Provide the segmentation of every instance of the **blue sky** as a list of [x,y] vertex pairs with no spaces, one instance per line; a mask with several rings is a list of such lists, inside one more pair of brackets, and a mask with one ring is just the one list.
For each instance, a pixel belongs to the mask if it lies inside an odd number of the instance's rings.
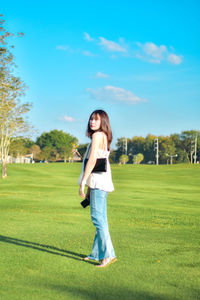
[[76,136],[81,144],[89,141],[85,136],[86,125],[89,115],[95,109],[103,109],[107,111],[110,117],[114,137],[113,148],[118,137],[145,136],[150,133],[157,135],[166,135],[192,129],[200,130],[200,120],[199,116],[200,104],[200,2],[193,0],[136,1],[132,0],[88,1],[22,1],[4,1],[1,5],[1,12],[4,16],[8,30],[15,32],[24,32],[25,36],[19,39],[14,39],[16,62],[18,66],[17,73],[24,81],[29,86],[24,100],[33,103],[33,108],[29,114],[30,120],[37,130],[39,135],[43,132],[55,129],[62,130]]

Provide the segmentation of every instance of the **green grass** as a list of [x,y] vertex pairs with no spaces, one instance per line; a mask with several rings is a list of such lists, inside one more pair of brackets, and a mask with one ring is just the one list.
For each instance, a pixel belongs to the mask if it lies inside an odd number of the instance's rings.
[[33,165],[8,165],[8,176],[6,180],[0,180],[0,300],[47,299],[58,300],[67,299],[110,299],[189,300],[200,299],[200,244],[199,240],[200,226],[200,165],[145,166],[125,165],[113,165],[112,168],[115,191],[108,196],[108,216],[111,236],[118,259],[116,263],[104,269],[95,268],[94,264],[86,262],[80,260],[82,256],[89,254],[91,249],[95,230],[90,220],[89,208],[83,209],[80,205],[77,182],[80,171],[80,164],[37,164]]

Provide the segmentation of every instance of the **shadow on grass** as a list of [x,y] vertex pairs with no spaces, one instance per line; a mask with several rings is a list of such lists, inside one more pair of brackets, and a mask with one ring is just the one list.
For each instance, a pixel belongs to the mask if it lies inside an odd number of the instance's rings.
[[[134,291],[133,289],[125,287],[126,286],[110,286],[105,284],[105,285],[101,287],[97,285],[95,289],[95,287],[91,288],[80,288],[80,286],[75,287],[65,286],[53,284],[48,284],[48,288],[54,290],[58,293],[62,293],[62,296],[65,292],[65,299],[73,299],[100,300],[104,299],[105,300],[157,300],[171,300],[173,299],[169,296],[165,295],[159,295],[152,291],[146,292],[148,291]],[[178,300],[178,298],[174,297],[173,300]]]
[[81,259],[87,255],[76,253],[72,251],[61,249],[58,248],[53,246],[36,243],[19,239],[5,236],[0,235],[0,242],[3,242],[16,245],[25,247],[40,251],[45,252],[56,255],[62,256],[76,260],[85,262],[91,264],[97,264],[97,262],[85,261],[84,261]]

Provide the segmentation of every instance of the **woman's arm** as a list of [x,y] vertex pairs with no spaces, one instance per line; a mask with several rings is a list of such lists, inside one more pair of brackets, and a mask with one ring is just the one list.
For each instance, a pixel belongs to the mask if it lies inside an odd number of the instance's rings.
[[88,187],[86,195],[86,198],[89,199],[90,197],[90,187]]
[[89,158],[87,163],[86,166],[83,177],[81,182],[79,191],[79,195],[84,198],[85,196],[85,195],[84,191],[86,182],[94,167],[96,163],[97,157],[97,152],[101,143],[102,139],[102,134],[101,132],[97,132],[92,135],[92,139],[91,150]]

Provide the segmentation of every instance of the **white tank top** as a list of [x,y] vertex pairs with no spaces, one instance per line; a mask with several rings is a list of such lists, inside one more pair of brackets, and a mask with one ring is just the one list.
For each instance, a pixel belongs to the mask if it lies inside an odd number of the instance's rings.
[[[111,170],[109,161],[109,157],[110,151],[99,149],[97,153],[97,158],[106,158],[107,160],[107,171],[105,172],[91,173],[88,178],[86,182],[86,185],[93,189],[99,189],[107,192],[111,192],[115,189],[114,188],[112,180]],[[89,150],[88,152],[90,145],[88,145],[83,161],[82,167],[82,171],[79,178],[78,182],[79,186],[83,177],[84,171],[84,161],[87,155],[88,157],[90,152]]]

